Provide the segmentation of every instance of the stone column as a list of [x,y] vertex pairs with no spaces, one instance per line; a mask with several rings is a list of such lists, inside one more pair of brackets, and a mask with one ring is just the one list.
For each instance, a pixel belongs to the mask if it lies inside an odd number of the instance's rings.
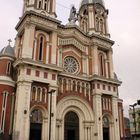
[[61,67],[62,67],[62,48],[59,48],[58,51],[58,59],[57,57],[58,61],[58,66]]
[[57,120],[57,124],[56,125],[57,129],[56,132],[56,136],[57,140],[62,140],[62,137],[61,133],[62,129],[62,120]]
[[110,77],[113,78],[114,78],[114,74],[113,61],[112,54],[113,56],[113,51],[111,49],[108,53],[109,65],[110,73]]
[[24,37],[22,51],[22,57],[25,58],[31,58],[32,60],[32,54],[34,41],[35,27],[34,25],[30,25],[26,24],[25,28]]
[[92,5],[88,7],[89,17],[89,22],[88,20],[89,24],[89,28],[88,26],[89,30],[89,33],[92,34],[95,30],[95,17],[94,19],[95,15],[95,14],[93,6]]
[[46,64],[50,63],[49,62],[49,57],[50,53],[49,55],[50,51],[49,53],[51,45],[49,42],[47,42],[46,47]]
[[108,60],[106,58],[105,62],[106,74],[106,78],[109,78],[108,67]]
[[52,93],[47,96],[49,96],[48,101],[48,108],[49,106],[48,111],[49,111],[48,116],[49,120],[48,121],[49,126],[48,124],[49,127],[47,128],[49,128],[48,131],[48,140],[49,138],[49,134],[50,136],[50,140],[55,140],[56,133],[55,129],[56,131],[56,103],[57,91],[57,87],[51,86],[49,87],[49,91],[54,90],[54,92],[52,92]]
[[118,108],[118,98],[114,96],[113,98],[112,96],[112,110],[114,121],[114,137],[115,139],[113,140],[119,140],[120,138],[119,125],[119,121]]
[[92,54],[93,60],[92,58],[93,64],[93,74],[98,75],[98,46],[96,45],[93,46]]
[[110,122],[110,126],[109,130],[110,128],[109,134],[110,132],[110,139],[112,140],[116,139],[115,138],[114,132],[115,134],[114,129],[114,123],[112,122]]
[[102,120],[102,107],[101,98],[101,94],[96,93],[96,94],[93,95],[93,108],[96,115],[95,116],[95,130],[96,138],[94,139],[99,140],[103,140],[103,135]]
[[84,56],[82,56],[83,69],[83,74],[87,74],[87,68],[86,57]]
[[[16,48],[15,46],[15,52],[17,58],[18,56],[19,48],[21,47],[20,44],[20,39],[18,35],[16,37],[15,44]],[[19,54],[19,56],[20,56],[20,55]]]
[[48,55],[51,55],[51,64],[55,64],[56,66],[56,56],[57,42],[57,33],[55,32],[53,32],[51,36],[52,39],[51,40],[52,45],[51,54]]
[[37,46],[37,39],[34,39],[34,51],[33,56],[33,60],[36,60],[36,56]]
[[47,140],[48,135],[47,131],[48,133],[48,126],[47,128],[48,124],[48,119],[45,115],[43,118],[42,131],[42,139],[40,140]]
[[105,34],[109,35],[107,34],[109,34],[108,21],[108,16],[106,12],[104,16],[105,16]]
[[29,125],[30,121],[30,101],[31,85],[31,81],[19,81],[17,84],[16,100],[15,107],[15,114],[14,119],[13,136],[13,140],[29,140],[29,132],[30,132],[29,128],[30,124]]

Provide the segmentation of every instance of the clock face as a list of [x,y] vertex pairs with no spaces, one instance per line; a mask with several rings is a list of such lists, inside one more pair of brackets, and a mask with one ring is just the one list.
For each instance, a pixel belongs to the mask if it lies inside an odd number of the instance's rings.
[[68,58],[67,56],[64,60],[64,70],[65,72],[74,74],[78,72],[79,68],[79,64],[77,60],[73,57],[68,56]]

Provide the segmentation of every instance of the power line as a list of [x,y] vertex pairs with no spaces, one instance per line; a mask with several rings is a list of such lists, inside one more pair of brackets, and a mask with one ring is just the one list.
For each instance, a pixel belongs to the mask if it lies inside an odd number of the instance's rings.
[[55,3],[61,7],[66,8],[68,10],[69,10],[71,9],[57,2]]

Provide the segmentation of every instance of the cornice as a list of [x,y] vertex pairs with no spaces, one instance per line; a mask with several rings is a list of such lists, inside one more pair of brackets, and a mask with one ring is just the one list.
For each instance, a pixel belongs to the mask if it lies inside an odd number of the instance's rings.
[[114,84],[120,86],[122,82],[116,79],[110,79],[106,78],[96,75],[90,76],[92,75],[74,75],[63,72],[58,75],[62,76],[75,79],[81,80],[89,82],[97,81],[109,83]]
[[10,77],[4,76],[0,76],[0,84],[5,85],[6,85],[10,86],[15,87],[15,81],[13,81]]
[[29,17],[30,20],[32,18],[30,17],[35,17],[40,18],[41,21],[41,19],[45,21],[45,22],[48,21],[53,22],[55,24],[61,24],[61,21],[57,20],[58,19],[51,18],[51,17],[40,14],[33,11],[26,11],[22,17],[20,19],[18,23],[15,28],[17,31],[21,25],[22,24],[24,23],[25,19]]
[[1,60],[7,59],[13,61],[15,60],[15,57],[7,55],[1,55],[0,57],[0,61]]
[[58,27],[58,34],[63,37],[75,36],[73,37],[78,38],[79,38],[80,42],[82,42],[84,44],[88,45],[92,45],[96,43],[97,43],[98,40],[103,43],[108,45],[111,46],[114,44],[114,41],[109,39],[109,38],[103,36],[95,33],[91,34],[92,35],[87,34],[81,30],[79,26],[75,24],[76,25],[64,25],[66,26],[62,25],[58,25],[59,29]]
[[112,78],[109,79],[101,76],[95,75],[94,75],[89,79],[92,81],[100,81],[109,83],[114,84],[120,86],[122,83],[122,81],[120,81],[117,79],[110,79]]
[[59,73],[62,72],[63,69],[62,68],[57,66],[53,64],[45,64],[41,62],[35,61],[31,59],[25,58],[21,58],[23,59],[17,59],[13,64],[14,68],[15,67],[22,65],[29,65],[42,68],[47,69],[49,69],[55,71]]

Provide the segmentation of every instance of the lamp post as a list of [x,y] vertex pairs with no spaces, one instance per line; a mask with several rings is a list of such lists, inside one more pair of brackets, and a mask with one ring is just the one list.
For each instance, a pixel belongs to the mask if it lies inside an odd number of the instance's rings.
[[134,127],[135,131],[134,132],[134,136],[135,140],[136,140],[136,116],[135,112],[136,114],[135,110],[135,106],[137,106],[137,103],[132,104],[134,105],[130,105],[128,106],[132,107],[133,111],[133,115],[134,123]]
[[48,93],[50,96],[50,98],[49,103],[50,101],[49,108],[50,106],[49,110],[50,108],[49,121],[49,140],[51,140],[51,117],[53,116],[52,111],[52,94],[57,90],[51,89]]

